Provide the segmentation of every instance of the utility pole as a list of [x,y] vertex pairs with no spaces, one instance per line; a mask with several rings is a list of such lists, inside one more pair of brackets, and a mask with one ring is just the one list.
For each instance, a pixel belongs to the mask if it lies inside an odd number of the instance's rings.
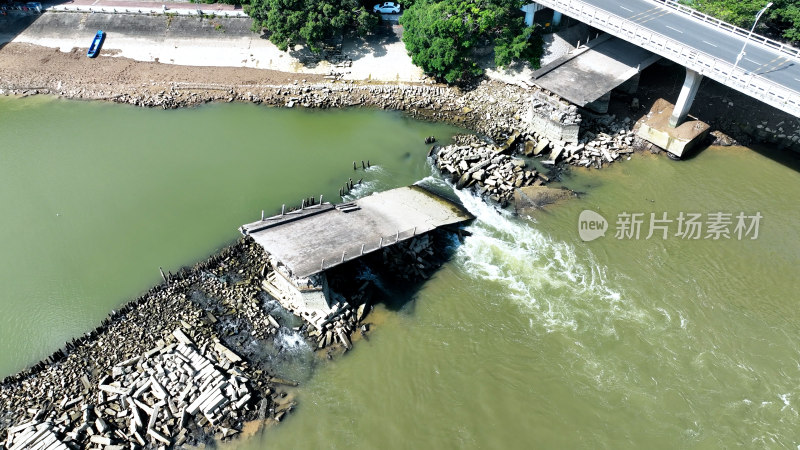
[[[754,23],[749,33],[748,34],[743,46],[736,59],[732,72],[736,69],[740,61],[745,54],[745,49],[749,41],[760,18],[765,11],[774,4],[770,2],[756,14]],[[728,78],[731,77],[729,73]]]

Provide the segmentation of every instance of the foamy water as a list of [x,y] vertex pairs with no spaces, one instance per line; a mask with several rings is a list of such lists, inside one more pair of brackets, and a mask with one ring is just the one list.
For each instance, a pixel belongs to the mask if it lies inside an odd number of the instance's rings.
[[275,338],[275,345],[282,351],[286,351],[305,352],[311,350],[311,348],[306,341],[303,335],[299,332],[283,327],[281,327]]
[[[496,282],[506,287],[509,300],[536,313],[533,317],[550,331],[560,328],[577,329],[579,318],[573,313],[578,301],[584,306],[590,303],[593,310],[600,309],[620,313],[627,309],[621,292],[609,285],[607,273],[608,269],[595,263],[592,254],[586,250],[579,260],[574,247],[566,243],[556,241],[538,230],[535,225],[515,218],[511,212],[497,208],[468,193],[455,191],[460,200],[477,219],[468,229],[472,234],[458,250],[458,261],[468,273],[476,278]],[[604,331],[613,334],[613,327]]]

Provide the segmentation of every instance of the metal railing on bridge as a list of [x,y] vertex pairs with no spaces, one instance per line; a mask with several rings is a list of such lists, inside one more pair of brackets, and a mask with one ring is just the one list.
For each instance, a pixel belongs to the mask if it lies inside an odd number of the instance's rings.
[[606,11],[580,0],[536,0],[541,4],[586,23],[596,28],[621,38],[678,63],[701,74],[795,116],[800,117],[800,93],[792,89],[745,70],[729,62],[698,50],[622,17]]
[[751,34],[749,30],[744,29],[698,11],[680,3],[676,0],[651,0],[659,3],[710,24],[717,28],[731,32],[752,42],[764,45],[796,59],[800,62],[800,49],[795,48],[787,44],[779,42],[757,34]]
[[320,272],[327,269],[352,260],[357,259],[365,255],[413,238],[417,236],[417,228],[415,227],[404,231],[397,231],[395,235],[384,236],[380,237],[378,241],[369,243],[356,243],[350,246],[348,250],[343,251],[342,255],[332,260],[321,259]]

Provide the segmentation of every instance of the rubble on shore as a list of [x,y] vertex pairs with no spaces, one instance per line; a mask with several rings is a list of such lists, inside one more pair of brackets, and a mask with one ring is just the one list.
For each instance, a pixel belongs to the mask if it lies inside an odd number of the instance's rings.
[[542,163],[549,166],[559,163],[564,163],[577,166],[600,168],[636,151],[644,147],[644,142],[639,138],[635,136],[633,129],[634,122],[629,118],[624,118],[618,122],[613,114],[594,118],[576,142],[553,141],[538,133],[532,132],[525,136],[523,142],[517,147],[517,153],[527,157],[538,157],[543,158]]
[[[531,131],[523,133],[515,132],[499,146],[488,140],[483,140],[473,135],[456,135],[454,144],[442,147],[433,146],[429,154],[442,175],[449,179],[456,189],[471,189],[479,196],[505,207],[513,201],[518,190],[524,187],[545,185],[558,175],[558,167],[563,164],[599,169],[644,148],[646,144],[632,132],[633,121],[627,118],[617,122],[615,116],[602,116],[594,119],[591,127],[595,132],[585,131],[577,142],[554,141],[549,139],[542,133]],[[542,167],[541,171],[528,166],[531,159],[538,160]]]
[[178,327],[170,335],[175,340],[167,345],[164,340],[156,348],[118,363],[112,367],[111,375],[105,374],[96,382],[97,394],[96,401],[84,394],[72,398],[66,394],[60,402],[44,406],[32,420],[9,429],[5,445],[7,449],[38,448],[70,448],[68,444],[86,447],[89,443],[107,449],[155,446],[180,446],[187,442],[191,432],[189,427],[215,427],[224,439],[241,432],[241,424],[236,421],[254,406],[250,381],[238,366],[244,360],[217,340],[200,348]]
[[548,178],[534,170],[527,170],[525,161],[513,158],[501,152],[502,150],[489,143],[482,141],[475,136],[466,135],[459,138],[460,143],[440,148],[432,153],[437,168],[454,183],[457,189],[474,187],[477,194],[481,196],[486,196],[495,202],[505,206],[512,199],[515,188],[533,185],[540,185]]
[[271,345],[280,325],[267,320],[264,305],[265,298],[258,286],[264,264],[264,254],[250,242],[242,240],[205,261],[165,277],[165,282],[111,314],[97,329],[67,343],[50,357],[27,370],[5,378],[0,386],[0,398],[4,406],[0,416],[0,442],[5,442],[8,449],[29,448],[23,441],[29,438],[55,445],[60,442],[73,449],[93,446],[104,448],[194,445],[232,436],[240,432],[245,422],[258,419],[280,420],[275,411],[281,395],[258,354]]
[[[176,274],[164,273],[164,283],[114,312],[97,329],[69,342],[49,358],[20,373],[6,377],[0,384],[0,449],[47,448],[64,450],[86,448],[177,448],[206,444],[240,435],[246,422],[277,423],[296,405],[285,389],[299,384],[282,376],[272,364],[297,357],[282,354],[281,336],[292,334],[307,344],[308,351],[318,350],[329,358],[335,353],[350,350],[357,335],[366,335],[370,325],[364,322],[371,309],[373,284],[368,281],[352,289],[359,260],[334,268],[332,287],[342,307],[322,331],[293,317],[262,289],[262,283],[272,272],[267,254],[249,238],[245,238],[192,268],[183,268]],[[387,271],[401,280],[419,280],[431,274],[437,259],[431,236],[425,234],[371,256],[371,262],[386,263]]]
[[47,94],[73,99],[103,100],[143,107],[169,109],[196,106],[211,102],[245,102],[280,107],[326,109],[330,108],[363,107],[402,111],[411,117],[445,122],[475,130],[496,140],[502,140],[524,126],[524,118],[529,106],[530,91],[522,87],[489,80],[483,81],[469,91],[442,85],[418,84],[386,84],[355,82],[325,82],[307,83],[298,81],[288,84],[245,84],[241,85],[181,82],[151,83],[139,85],[114,84],[90,85],[63,80],[40,81],[34,87],[14,79],[0,81],[0,94],[25,96]]

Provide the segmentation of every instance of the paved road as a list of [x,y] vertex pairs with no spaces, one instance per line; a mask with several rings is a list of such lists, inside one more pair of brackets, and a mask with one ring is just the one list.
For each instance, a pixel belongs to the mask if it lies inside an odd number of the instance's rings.
[[[744,43],[744,38],[737,36],[675,10],[666,7],[647,0],[583,0],[594,6],[627,19],[653,31],[681,42],[698,50],[729,62],[733,64]],[[752,42],[747,45],[744,58],[739,62],[739,67],[794,90],[800,92],[800,62],[792,59],[789,56]]]

